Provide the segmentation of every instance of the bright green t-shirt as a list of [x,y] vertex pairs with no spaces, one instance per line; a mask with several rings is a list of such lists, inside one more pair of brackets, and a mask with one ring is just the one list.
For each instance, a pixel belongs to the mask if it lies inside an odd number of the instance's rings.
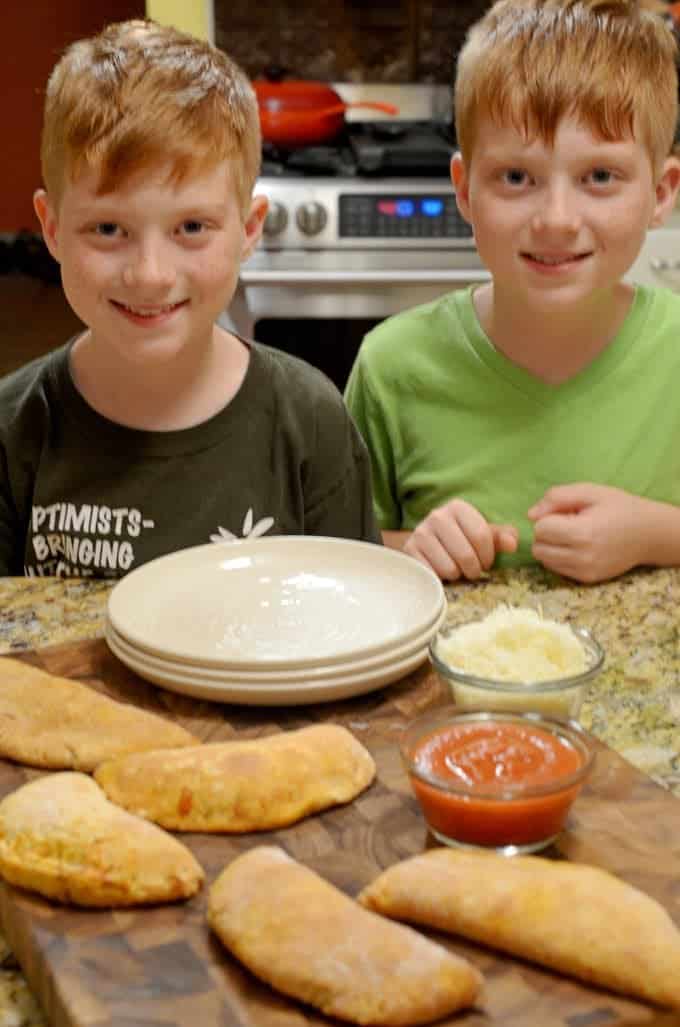
[[412,529],[434,508],[457,496],[468,501],[490,522],[515,524],[521,536],[517,553],[498,557],[500,564],[532,563],[533,527],[526,512],[553,485],[580,482],[608,484],[651,499],[680,504],[680,294],[638,287],[627,319],[608,347],[587,367],[562,385],[543,383],[498,352],[483,331],[475,314],[470,290],[455,291],[434,302],[397,315],[378,325],[364,340],[347,385],[346,401],[371,453],[376,514],[383,530]]

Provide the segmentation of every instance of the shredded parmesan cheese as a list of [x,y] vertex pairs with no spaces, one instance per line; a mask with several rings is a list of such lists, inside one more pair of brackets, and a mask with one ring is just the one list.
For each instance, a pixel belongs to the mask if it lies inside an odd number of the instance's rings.
[[545,618],[533,609],[500,605],[482,620],[459,627],[438,641],[437,654],[455,671],[460,671],[481,678],[520,684],[549,681],[575,675],[587,669],[588,662],[585,649],[568,625]]

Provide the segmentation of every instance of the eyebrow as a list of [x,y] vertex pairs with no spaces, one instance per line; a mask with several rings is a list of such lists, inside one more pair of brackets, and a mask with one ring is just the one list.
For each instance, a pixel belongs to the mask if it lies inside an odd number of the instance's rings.
[[[545,150],[536,151],[531,148],[531,144],[524,145],[512,142],[505,147],[501,144],[493,144],[483,150],[481,157],[485,162],[509,164],[543,158],[546,154]],[[596,163],[603,161],[628,158],[632,155],[628,149],[626,140],[617,141],[603,140],[593,143],[573,154],[573,159],[583,163]],[[548,155],[552,149],[547,148]]]
[[[80,201],[72,207],[73,215],[77,218],[88,218],[103,222],[114,222],[130,216],[130,212],[123,201],[118,201],[108,194],[101,196],[93,196]],[[195,202],[188,202],[174,210],[167,212],[171,219],[176,221],[189,220],[195,220],[199,218],[222,219],[225,215],[225,205],[220,203],[209,203],[197,197]]]
[[196,203],[187,204],[175,213],[180,220],[186,219],[190,220],[198,215],[203,217],[220,218],[224,216],[225,212],[225,205],[220,203],[212,204],[197,199]]

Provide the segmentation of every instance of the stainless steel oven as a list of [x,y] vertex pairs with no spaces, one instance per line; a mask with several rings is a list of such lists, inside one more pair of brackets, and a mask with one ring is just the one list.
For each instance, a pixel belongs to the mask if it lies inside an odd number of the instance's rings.
[[446,87],[333,84],[345,100],[384,98],[400,108],[396,119],[373,114],[370,122],[360,120],[358,110],[349,115],[345,132],[335,145],[282,153],[270,149],[263,152],[263,172],[255,189],[268,197],[270,205],[261,245],[243,267],[237,293],[222,322],[249,336],[293,352],[321,368],[342,388],[363,335],[370,327],[391,314],[488,278],[476,251],[469,227],[458,213],[448,171],[454,144],[451,135],[451,95]]

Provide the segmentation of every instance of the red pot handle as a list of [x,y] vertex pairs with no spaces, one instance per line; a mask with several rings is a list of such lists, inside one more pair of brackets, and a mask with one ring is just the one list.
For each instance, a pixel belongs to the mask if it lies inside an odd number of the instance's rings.
[[343,104],[334,109],[345,109],[358,107],[371,108],[393,116],[399,114],[399,108],[392,104],[383,102],[365,101],[356,101]]
[[269,115],[290,117],[295,119],[312,118],[321,118],[341,113],[350,108],[361,107],[374,109],[390,115],[395,115],[399,113],[399,108],[391,104],[387,103],[368,101],[355,101],[357,102],[340,103],[329,106],[316,108],[275,111],[265,107],[265,112]]

